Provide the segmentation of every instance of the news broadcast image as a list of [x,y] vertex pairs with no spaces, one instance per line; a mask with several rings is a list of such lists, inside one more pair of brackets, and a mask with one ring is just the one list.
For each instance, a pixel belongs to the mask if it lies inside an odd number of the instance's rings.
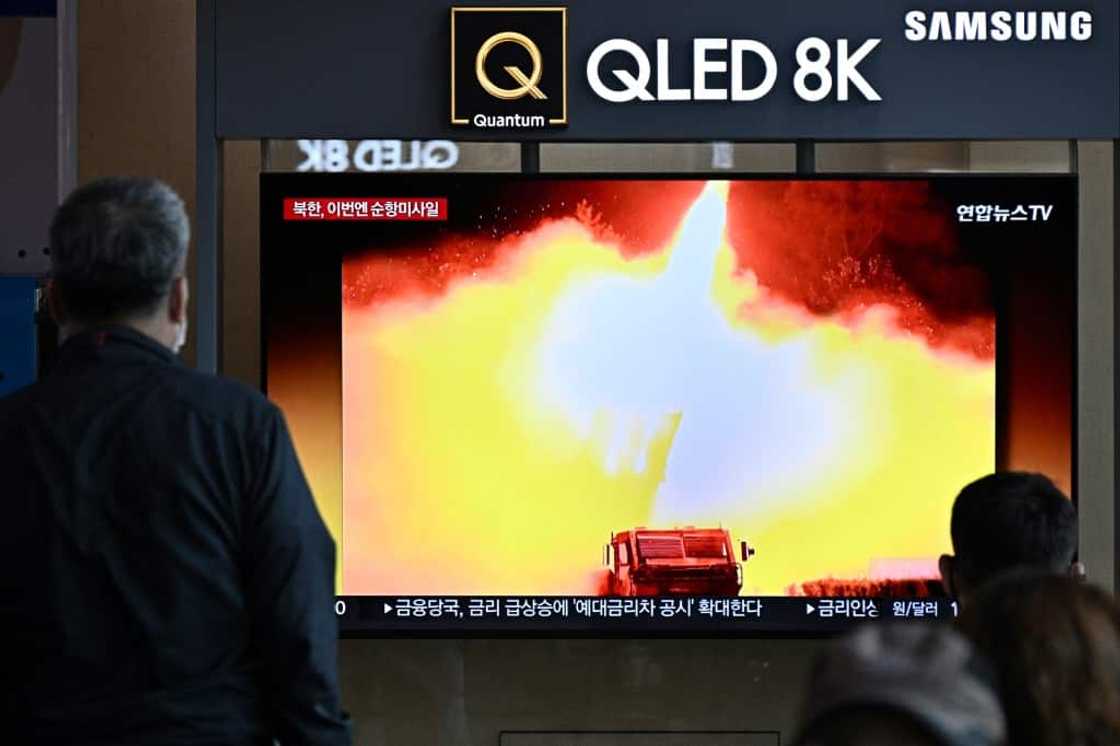
[[[656,631],[666,598],[696,604],[736,598],[743,622],[729,614],[710,629],[818,629],[822,602],[850,617],[953,614],[938,579],[937,558],[950,551],[949,512],[960,487],[998,467],[1045,471],[1071,492],[1075,225],[1073,182],[1064,177],[979,177],[875,179],[531,177],[516,175],[397,176],[269,174],[262,177],[262,250],[267,394],[284,409],[303,467],[338,546],[340,598],[368,605],[358,626],[371,630],[470,629],[472,605],[546,599],[595,630],[598,607],[604,628]],[[475,615],[475,628],[518,630],[499,613]],[[549,631],[572,623],[534,617],[527,629]]]

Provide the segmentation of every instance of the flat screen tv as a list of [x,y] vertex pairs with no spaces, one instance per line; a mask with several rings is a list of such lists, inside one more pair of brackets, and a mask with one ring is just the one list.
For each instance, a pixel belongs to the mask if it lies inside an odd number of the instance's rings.
[[868,618],[953,616],[937,580],[937,558],[950,548],[949,509],[962,485],[996,469],[1042,470],[1072,494],[1075,321],[1076,191],[1072,177],[722,177],[618,176],[267,174],[261,180],[263,344],[266,393],[284,410],[306,475],[338,546],[338,611],[344,634],[713,634],[818,633]]

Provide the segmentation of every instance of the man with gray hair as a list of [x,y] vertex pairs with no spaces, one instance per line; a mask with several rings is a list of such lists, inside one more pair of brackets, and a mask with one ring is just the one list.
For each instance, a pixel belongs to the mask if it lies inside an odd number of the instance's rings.
[[189,227],[181,199],[167,186],[155,180],[118,178],[94,182],[75,191],[58,210],[50,228],[51,278],[48,293],[62,343],[50,375],[0,402],[0,506],[0,644],[4,686],[3,728],[6,742],[48,744],[349,744],[349,721],[340,708],[337,680],[337,622],[333,612],[335,548],[309,492],[280,411],[251,388],[191,370],[175,357],[186,336],[188,291],[185,266]]

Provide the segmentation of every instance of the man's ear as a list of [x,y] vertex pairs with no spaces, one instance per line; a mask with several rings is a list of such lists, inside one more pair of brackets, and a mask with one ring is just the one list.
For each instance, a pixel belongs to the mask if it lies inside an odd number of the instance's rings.
[[65,324],[66,320],[66,315],[64,305],[60,299],[57,287],[53,279],[48,279],[45,288],[48,309],[56,325],[61,326]]
[[943,586],[947,594],[951,597],[956,597],[956,590],[954,580],[954,575],[955,559],[953,555],[947,554],[943,554],[939,559],[938,564]]
[[170,290],[168,302],[168,312],[169,320],[175,324],[180,324],[184,323],[187,317],[189,294],[189,287],[187,278],[184,276],[178,276],[173,281]]

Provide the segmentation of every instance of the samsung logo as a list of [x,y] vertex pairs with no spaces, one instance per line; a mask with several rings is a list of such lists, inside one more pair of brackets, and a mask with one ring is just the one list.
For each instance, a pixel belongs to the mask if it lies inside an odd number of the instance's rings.
[[906,38],[911,42],[934,41],[993,41],[998,42],[1070,41],[1083,42],[1092,38],[1092,13],[1087,11],[1015,11],[1003,10],[987,12],[981,11],[935,11],[931,13],[914,9],[905,14]]

